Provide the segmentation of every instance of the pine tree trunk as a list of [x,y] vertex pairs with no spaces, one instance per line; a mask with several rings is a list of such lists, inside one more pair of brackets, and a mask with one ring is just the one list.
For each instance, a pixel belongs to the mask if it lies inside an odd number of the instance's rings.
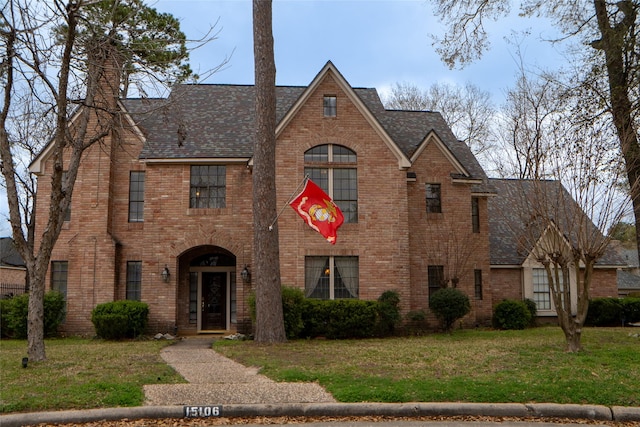
[[286,338],[283,319],[279,257],[278,227],[276,223],[271,229],[271,223],[277,215],[275,175],[276,124],[275,69],[272,28],[272,0],[253,0],[253,15],[255,78],[256,137],[254,150],[253,189],[254,245],[254,273],[256,288],[256,320],[255,341],[265,343],[285,342]]
[[637,72],[626,66],[625,57],[631,54],[632,46],[625,40],[632,31],[637,19],[637,11],[629,0],[620,1],[616,5],[619,12],[623,12],[623,18],[612,23],[607,9],[607,2],[603,0],[594,0],[594,6],[601,39],[592,43],[593,47],[602,51],[605,57],[611,104],[611,113],[625,163],[635,219],[636,231],[636,245],[640,252],[640,142],[638,138],[638,130],[634,121],[634,105],[630,97],[630,81]]

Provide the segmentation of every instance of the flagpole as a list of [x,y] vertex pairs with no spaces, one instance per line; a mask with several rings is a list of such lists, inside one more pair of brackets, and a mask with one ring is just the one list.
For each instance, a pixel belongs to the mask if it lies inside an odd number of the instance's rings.
[[301,183],[299,184],[291,195],[275,218],[269,226],[267,230],[272,231],[274,225],[282,214],[291,201],[299,191],[299,190],[306,182],[308,178],[309,180],[309,174],[306,174]]

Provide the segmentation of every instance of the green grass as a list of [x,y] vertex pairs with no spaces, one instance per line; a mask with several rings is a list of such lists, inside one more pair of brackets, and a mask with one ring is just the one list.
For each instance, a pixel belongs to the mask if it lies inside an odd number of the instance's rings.
[[583,352],[575,354],[565,352],[564,336],[558,327],[547,327],[516,331],[457,331],[451,335],[348,341],[311,340],[264,346],[249,342],[217,342],[216,350],[246,365],[262,367],[262,373],[277,381],[317,381],[342,402],[397,402],[420,401],[506,402],[540,402],[640,406],[640,338],[629,336],[633,329],[611,328],[586,328],[583,335]]
[[136,341],[118,342],[68,338],[46,340],[47,361],[35,363],[30,361],[27,369],[22,369],[21,360],[26,354],[27,345],[25,340],[0,340],[0,412],[10,412],[73,409],[140,405],[144,402],[143,385],[148,384],[185,382],[181,377],[159,357],[160,350],[169,342],[153,341]]
[[[456,331],[451,335],[437,334],[421,337],[339,341],[318,340],[298,341],[275,345],[258,345],[252,342],[217,341],[216,350],[248,366],[260,366],[264,374],[278,381],[318,381],[339,401],[350,402],[462,401],[467,402],[536,402],[581,403],[628,406],[640,406],[640,338],[628,336],[634,329],[608,328],[586,329],[583,336],[584,351],[577,354],[566,353],[562,332],[557,327],[531,329],[523,331]],[[21,358],[26,355],[26,341],[0,340],[0,413],[142,405],[144,399],[142,386],[146,384],[179,383],[185,381],[162,361],[159,354],[167,341],[138,341],[118,342],[68,338],[46,340],[47,361],[29,364],[27,369],[21,368]]]

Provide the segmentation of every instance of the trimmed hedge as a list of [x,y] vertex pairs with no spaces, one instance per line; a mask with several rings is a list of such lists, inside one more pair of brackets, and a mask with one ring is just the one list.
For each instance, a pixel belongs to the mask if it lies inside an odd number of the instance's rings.
[[531,318],[532,318],[530,306],[523,301],[515,300],[503,300],[495,306],[492,320],[493,326],[498,329],[513,330],[520,330],[524,329],[531,324]]
[[585,323],[590,326],[620,326],[624,323],[631,323],[640,322],[640,298],[627,297],[622,299],[618,298],[596,298],[590,301],[586,322]]
[[128,338],[134,338],[144,333],[147,327],[149,310],[147,304],[138,301],[124,300],[120,300],[97,305],[92,312],[91,320],[96,331],[96,335],[101,338],[109,340],[116,340]]
[[[388,335],[394,331],[397,323],[401,320],[398,307],[400,299],[396,291],[388,291],[382,294],[378,301],[367,301],[350,299],[336,300],[322,300],[305,298],[303,291],[298,288],[282,286],[283,315],[284,319],[285,333],[288,339],[323,337],[330,339],[362,338]],[[248,299],[248,303],[252,320],[256,321],[255,294],[251,294]]]
[[[21,294],[8,299],[0,300],[0,333],[2,337],[7,337],[21,339],[27,338],[28,306],[29,294]],[[57,330],[60,324],[64,321],[66,304],[63,293],[55,291],[46,292],[43,299],[44,317],[44,337],[53,337],[57,335]]]
[[338,300],[325,300],[305,299],[303,306],[303,321],[305,326],[300,337],[309,338],[321,336],[331,339],[364,338],[375,336],[376,324],[378,316],[378,303],[374,301],[354,300],[350,299]]

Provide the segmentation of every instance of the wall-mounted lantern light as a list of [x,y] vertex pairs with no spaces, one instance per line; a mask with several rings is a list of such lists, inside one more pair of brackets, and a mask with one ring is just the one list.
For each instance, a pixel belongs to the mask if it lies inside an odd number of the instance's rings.
[[246,264],[240,274],[242,279],[244,283],[249,283],[251,280],[251,273],[247,265]]
[[165,263],[165,266],[162,271],[161,274],[162,280],[166,283],[168,282],[170,275],[170,273],[167,265]]

